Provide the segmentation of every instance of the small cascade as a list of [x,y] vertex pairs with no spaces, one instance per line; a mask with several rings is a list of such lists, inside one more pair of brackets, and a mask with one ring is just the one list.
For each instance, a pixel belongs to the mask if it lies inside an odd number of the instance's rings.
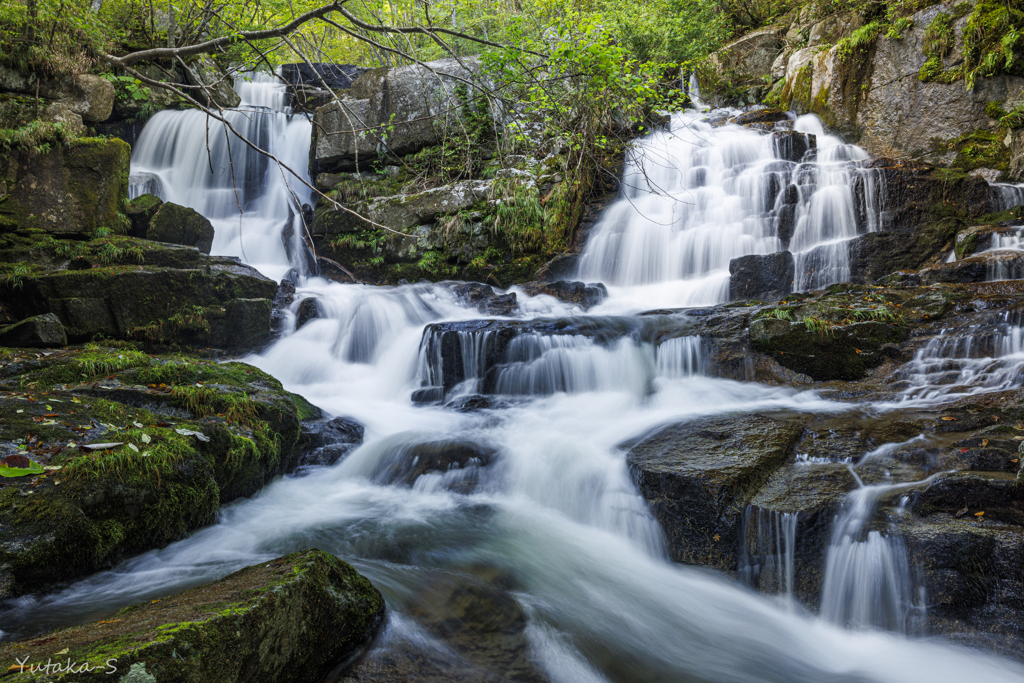
[[1013,232],[999,233],[993,233],[991,245],[986,251],[1009,250],[1024,250],[1024,226],[1018,226],[1013,229]]
[[910,385],[902,392],[905,399],[931,399],[1019,388],[1024,382],[1024,342],[1020,318],[1018,313],[1004,313],[996,322],[993,330],[980,334],[971,329],[964,331],[944,330],[916,352],[914,359],[907,365],[903,375]]
[[[310,190],[288,172],[242,141],[225,125],[196,110],[164,110],[153,116],[144,128],[132,153],[129,197],[152,193],[164,200],[191,207],[209,219],[215,228],[213,254],[236,256],[274,279],[280,279],[294,265],[306,273],[312,269],[304,242],[303,206],[310,204]],[[308,148],[312,124],[303,116],[294,115],[285,107],[286,87],[277,77],[255,72],[235,80],[242,101],[237,109],[224,111],[224,117],[244,138],[274,155],[308,183]]]
[[738,576],[746,585],[766,593],[776,593],[785,597],[787,604],[792,605],[794,597],[795,553],[799,513],[771,511],[748,505],[745,509],[742,522],[738,563]]
[[656,296],[658,305],[701,305],[728,300],[730,260],[742,256],[791,250],[796,261],[797,289],[812,289],[849,279],[848,242],[859,235],[882,228],[884,185],[880,171],[868,167],[866,152],[825,133],[816,117],[806,116],[780,124],[768,135],[736,125],[717,126],[693,111],[673,116],[671,130],[656,133],[640,141],[629,155],[623,181],[623,196],[604,213],[581,256],[578,275],[584,281],[599,281]]
[[657,376],[672,379],[699,375],[707,374],[707,356],[702,338],[698,335],[679,337],[664,341],[656,347],[655,354]]
[[1024,204],[1024,185],[1019,185],[1003,183],[990,183],[990,195],[994,212],[1005,211]]
[[830,545],[826,557],[820,614],[824,619],[845,627],[857,629],[877,628],[903,633],[915,633],[922,628],[926,610],[922,588],[916,593],[905,545],[891,530],[870,529],[879,500],[884,496],[907,485],[860,486],[849,494],[834,523]]

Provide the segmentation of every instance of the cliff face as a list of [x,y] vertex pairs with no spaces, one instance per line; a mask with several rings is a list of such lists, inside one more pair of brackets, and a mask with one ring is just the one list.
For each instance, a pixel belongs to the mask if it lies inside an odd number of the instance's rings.
[[[983,60],[998,48],[983,52],[986,41],[999,43],[998,29],[988,25],[993,9],[986,2],[940,3],[890,23],[877,19],[867,23],[863,17],[849,13],[817,18],[811,6],[793,13],[773,28],[752,33],[722,49],[712,62],[718,66],[709,82],[717,80],[712,88],[719,101],[761,99],[801,113],[816,113],[831,130],[866,148],[872,155],[911,159],[977,173],[992,181],[1018,181],[1024,178],[1024,132],[1018,129],[1013,112],[1024,105],[1024,80],[1013,58],[988,59],[997,65],[993,67]],[[748,43],[755,37],[762,50],[750,52]],[[771,51],[774,55],[770,68],[765,68]],[[773,84],[767,93],[765,83]]]

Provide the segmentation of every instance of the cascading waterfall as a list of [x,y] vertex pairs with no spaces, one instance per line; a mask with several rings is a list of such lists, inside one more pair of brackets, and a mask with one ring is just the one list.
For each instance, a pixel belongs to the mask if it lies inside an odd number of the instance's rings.
[[[673,118],[673,133],[658,133],[637,146],[646,166],[629,164],[623,197],[602,220],[581,262],[581,273],[612,284],[608,306],[629,312],[621,317],[581,316],[579,308],[542,296],[519,295],[523,320],[535,326],[512,332],[456,298],[448,286],[423,284],[388,287],[337,284],[299,272],[293,314],[304,297],[316,297],[322,314],[247,360],[333,415],[353,417],[365,426],[365,441],[331,467],[316,467],[272,483],[254,497],[224,507],[215,525],[49,595],[27,596],[8,609],[3,623],[38,628],[81,621],[210,580],[311,544],[349,560],[387,596],[391,616],[378,648],[398,642],[455,666],[451,651],[401,610],[402,599],[420,590],[425,574],[462,577],[485,568],[515,582],[510,596],[526,614],[530,661],[552,681],[680,681],[794,683],[1014,682],[1024,675],[1020,665],[980,653],[877,633],[851,632],[795,613],[720,576],[669,562],[661,529],[628,473],[623,444],[666,424],[705,416],[779,412],[840,413],[851,407],[808,392],[710,377],[707,342],[694,334],[646,342],[635,333],[640,310],[726,300],[729,259],[790,247],[807,283],[843,277],[847,240],[884,223],[879,180],[859,151],[823,134],[814,118],[797,120],[796,132],[817,134],[817,160],[784,160],[789,151],[766,136],[733,126],[715,128],[686,113]],[[215,252],[239,256],[277,278],[302,260],[299,211],[306,196],[273,165],[229,149],[222,130],[211,122],[210,157],[206,155],[205,118],[193,112],[162,112],[148,124],[133,158],[133,192],[151,191],[201,211],[216,224]],[[883,536],[869,524],[876,492],[865,487],[836,526],[827,592],[837,597],[821,610],[836,623],[906,628],[906,601],[896,547],[891,562],[861,546]],[[246,104],[227,115],[284,159],[303,169],[310,124],[287,114],[271,80],[257,77],[236,86]],[[758,581],[792,597],[798,515],[757,512],[760,557]],[[412,477],[408,454],[423,454],[442,442],[475,454],[453,467]],[[865,614],[860,605],[865,566],[892,567],[877,602],[898,606]],[[442,398],[483,392],[510,397],[505,405],[468,412],[444,408]],[[411,399],[426,388],[437,393],[420,404]],[[291,257],[281,236],[290,232]]]
[[994,331],[979,334],[971,330],[944,330],[916,352],[915,357],[906,367],[905,374],[908,384],[903,394],[905,400],[919,399],[932,400],[942,397],[951,398],[985,392],[1018,389],[1024,382],[1024,340],[1019,313],[1005,313],[1000,316]]
[[922,627],[926,608],[923,591],[915,591],[905,547],[899,537],[884,530],[870,529],[879,499],[895,490],[906,488],[907,484],[862,486],[850,493],[834,523],[831,543],[827,552],[820,613],[823,618],[840,625],[858,629],[879,628],[902,633],[914,633]]
[[[305,273],[310,268],[305,245],[302,206],[310,203],[310,190],[289,173],[246,144],[221,123],[196,110],[162,111],[147,122],[133,150],[129,190],[130,198],[149,192],[164,200],[191,207],[209,219],[216,229],[211,253],[238,257],[278,281],[293,265]],[[280,79],[257,72],[236,80],[236,89],[242,101],[237,109],[225,110],[224,117],[239,133],[261,149],[271,153],[308,183],[307,161],[311,124],[305,116],[293,115],[285,105],[287,89]]]
[[[619,288],[618,298],[651,306],[704,305],[728,300],[730,260],[745,255],[792,251],[796,264],[796,290],[816,289],[849,278],[848,242],[862,233],[879,230],[884,222],[882,173],[866,166],[867,153],[826,134],[814,116],[784,123],[775,134],[766,135],[734,124],[716,127],[693,112],[673,115],[670,130],[658,132],[639,142],[627,160],[622,197],[608,209],[594,230],[580,259],[578,276],[585,281],[598,280]],[[807,147],[812,134],[818,151],[796,157],[794,150]]]

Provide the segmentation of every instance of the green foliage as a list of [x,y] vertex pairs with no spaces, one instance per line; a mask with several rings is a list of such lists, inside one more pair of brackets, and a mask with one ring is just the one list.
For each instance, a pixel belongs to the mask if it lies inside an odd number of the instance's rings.
[[953,27],[953,16],[944,12],[939,12],[926,29],[924,38],[923,51],[925,55],[932,58],[945,59],[948,55],[953,46],[955,38]]
[[494,181],[491,188],[491,198],[496,204],[493,227],[494,231],[509,247],[514,255],[538,251],[545,245],[545,214],[536,185],[532,183],[525,183],[514,178],[501,178]]
[[886,33],[886,38],[894,40],[902,40],[903,34],[913,26],[913,21],[907,17],[899,17],[890,24]]
[[793,321],[793,308],[773,308],[760,311],[755,315],[755,319],[776,319],[788,321]]
[[964,62],[963,71],[966,88],[973,90],[977,76],[987,77],[1002,72],[1018,75],[1024,74],[1024,35],[1024,13],[1018,3],[1006,3],[995,0],[979,0],[968,19],[963,32],[964,46],[963,50]]
[[[1005,114],[999,118],[1000,125],[1009,129],[1015,129],[1024,128],[1024,105],[1020,105],[1012,111]],[[988,114],[988,109],[985,110]]]
[[29,268],[22,265],[16,265],[11,271],[0,275],[0,290],[14,291],[22,288],[24,283],[24,279],[30,272]]
[[108,375],[118,371],[130,368],[148,366],[151,362],[148,354],[134,349],[127,349],[113,350],[99,344],[89,344],[86,351],[75,358],[75,369],[85,377],[92,377],[98,375]]
[[885,26],[881,21],[874,21],[856,30],[838,44],[837,52],[839,57],[844,60],[850,56],[855,52],[860,52],[873,44],[879,34],[884,30]]
[[211,328],[206,316],[205,310],[202,306],[194,305],[180,310],[166,319],[143,326],[132,328],[128,334],[134,339],[144,340],[152,342],[162,342],[185,335],[201,339],[205,339],[209,336]]
[[1000,120],[1007,116],[1007,112],[999,105],[1002,103],[990,102],[986,104],[985,111],[986,115],[993,119]]
[[455,267],[449,264],[443,252],[434,250],[426,251],[417,264],[418,267],[438,280],[453,277],[457,271]]
[[63,122],[48,122],[36,120],[17,128],[0,129],[0,146],[3,150],[8,152],[20,149],[25,150],[32,150],[40,154],[48,153],[54,144],[65,144],[71,141],[74,137]]

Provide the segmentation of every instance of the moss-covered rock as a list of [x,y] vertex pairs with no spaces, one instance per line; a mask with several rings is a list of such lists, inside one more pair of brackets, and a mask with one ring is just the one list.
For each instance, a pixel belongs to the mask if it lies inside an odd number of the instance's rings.
[[193,209],[170,203],[162,203],[150,219],[148,230],[141,237],[160,242],[190,246],[195,246],[201,253],[210,254],[215,232],[211,222]]
[[91,235],[100,227],[115,232],[126,232],[128,225],[122,211],[127,194],[130,147],[120,139],[82,138],[63,146],[57,144],[44,154],[34,150],[20,151],[0,158],[0,177],[10,190],[0,202],[0,231],[38,229],[57,234]]
[[[309,406],[282,389],[278,381],[251,366],[180,356],[155,358],[123,342],[120,346],[91,346],[60,351],[38,359],[35,354],[9,352],[0,367],[0,454],[22,453],[49,469],[40,476],[5,480],[0,487],[0,595],[7,597],[41,589],[107,567],[129,555],[164,545],[212,521],[219,506],[237,497],[252,495],[273,477],[295,469],[300,459],[301,416],[309,415]],[[84,444],[116,444],[99,450],[80,449]]]
[[[48,252],[47,258],[56,260],[39,266],[11,265],[11,272],[24,268],[17,281],[17,295],[3,305],[7,315],[12,321],[49,313],[56,315],[73,343],[97,338],[134,339],[156,344],[221,348],[247,352],[265,341],[270,335],[271,300],[277,291],[277,284],[233,258],[204,256],[193,248],[177,247],[125,237],[111,237],[88,241],[54,240],[37,242],[35,249]],[[26,254],[33,254],[33,247],[22,246]]]
[[736,570],[743,510],[757,491],[786,459],[802,431],[801,421],[780,419],[759,415],[749,415],[700,419],[667,427],[646,438],[629,450],[627,460],[632,477],[664,530],[671,557],[676,561],[731,570]]
[[131,224],[131,236],[139,238],[146,238],[152,219],[161,208],[163,201],[157,196],[150,194],[144,194],[131,200],[127,204],[125,212]]
[[58,318],[52,314],[45,314],[26,319],[16,324],[0,328],[0,346],[19,347],[37,347],[41,348],[60,347],[67,345],[67,337],[64,329]]
[[[386,613],[383,598],[370,582],[346,563],[320,550],[307,550],[243,569],[218,581],[164,599],[129,607],[110,618],[99,622],[53,632],[39,639],[0,646],[0,656],[6,668],[22,662],[45,665],[48,660],[74,663],[75,681],[108,681],[116,673],[122,681],[159,681],[163,683],[278,683],[285,680],[300,683],[315,683],[374,636]],[[17,677],[32,681],[68,680],[57,673],[31,672],[28,666]]]

